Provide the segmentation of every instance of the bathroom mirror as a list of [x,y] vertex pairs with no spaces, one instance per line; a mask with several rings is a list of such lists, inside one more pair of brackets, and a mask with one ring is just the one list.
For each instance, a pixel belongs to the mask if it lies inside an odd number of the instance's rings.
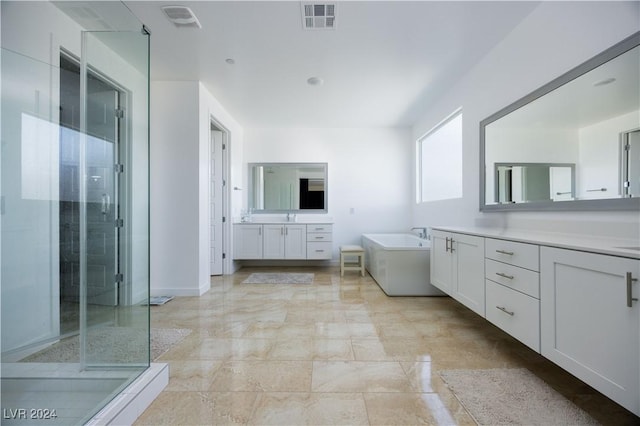
[[255,213],[328,213],[327,202],[328,197],[327,182],[327,163],[249,163],[248,168],[249,185],[248,206]]
[[479,123],[480,126],[480,211],[527,210],[631,210],[640,208],[640,31]]
[[499,204],[545,202],[552,201],[571,200],[575,198],[575,165],[558,163],[495,163],[495,199]]

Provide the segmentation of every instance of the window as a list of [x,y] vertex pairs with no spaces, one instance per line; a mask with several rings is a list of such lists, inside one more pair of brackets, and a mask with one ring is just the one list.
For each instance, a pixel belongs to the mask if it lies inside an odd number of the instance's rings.
[[458,109],[442,121],[417,141],[417,179],[417,203],[456,198],[462,198],[462,110]]

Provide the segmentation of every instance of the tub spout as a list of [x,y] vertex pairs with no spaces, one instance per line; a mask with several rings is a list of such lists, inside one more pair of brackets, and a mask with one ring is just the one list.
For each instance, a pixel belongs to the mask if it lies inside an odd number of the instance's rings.
[[427,239],[427,231],[426,227],[415,227],[411,228],[412,232],[414,230],[420,230],[419,235],[420,238]]

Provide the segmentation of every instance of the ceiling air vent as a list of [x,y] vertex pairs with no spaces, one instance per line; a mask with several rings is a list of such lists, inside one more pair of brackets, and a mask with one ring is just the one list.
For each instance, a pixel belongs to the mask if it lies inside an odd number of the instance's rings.
[[317,3],[301,2],[302,10],[303,29],[334,29],[336,25],[335,19],[336,3]]
[[178,27],[183,28],[202,28],[200,23],[197,18],[193,13],[190,8],[182,6],[164,6],[162,8],[168,19]]

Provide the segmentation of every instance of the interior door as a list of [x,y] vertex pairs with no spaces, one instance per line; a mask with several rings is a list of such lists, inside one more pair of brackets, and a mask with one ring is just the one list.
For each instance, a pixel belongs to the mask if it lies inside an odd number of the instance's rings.
[[210,139],[211,147],[210,170],[210,233],[210,275],[223,275],[223,269],[223,198],[223,133],[212,126]]
[[627,133],[626,164],[626,186],[624,194],[629,197],[633,196],[635,197],[640,196],[640,129]]

